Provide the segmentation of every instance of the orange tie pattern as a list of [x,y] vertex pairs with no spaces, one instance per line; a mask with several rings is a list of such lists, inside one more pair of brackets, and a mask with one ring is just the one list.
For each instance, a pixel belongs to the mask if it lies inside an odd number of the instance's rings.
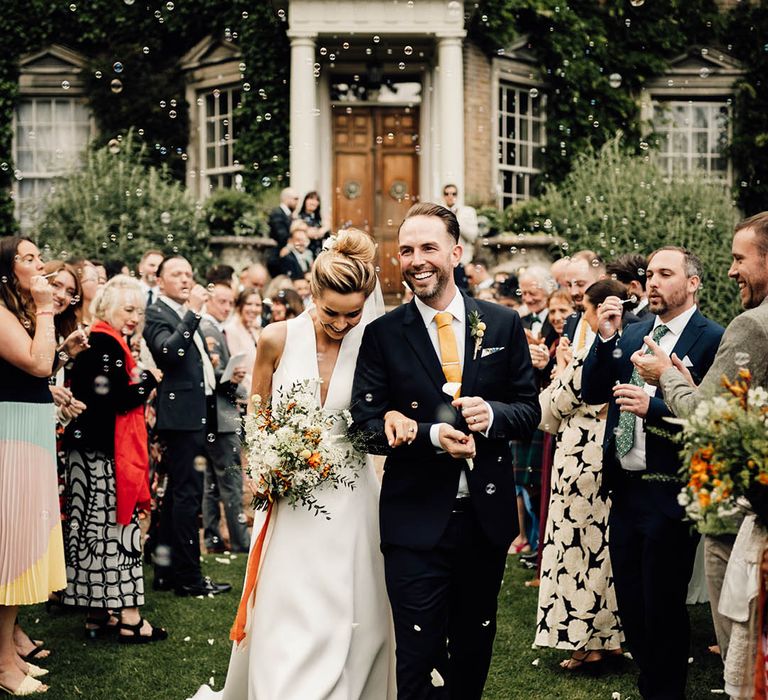
[[447,382],[454,382],[461,383],[462,377],[462,372],[456,339],[452,324],[453,320],[453,315],[449,312],[440,312],[435,315],[435,320],[437,324],[438,334],[438,341],[443,372]]

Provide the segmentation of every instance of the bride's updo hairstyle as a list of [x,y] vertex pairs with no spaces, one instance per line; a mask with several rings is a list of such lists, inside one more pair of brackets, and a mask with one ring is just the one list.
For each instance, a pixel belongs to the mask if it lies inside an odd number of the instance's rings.
[[356,228],[348,228],[325,240],[324,249],[317,257],[311,272],[310,289],[313,297],[318,298],[326,289],[342,294],[362,292],[366,297],[372,293],[376,285],[376,272],[374,264],[376,249],[375,241],[366,233]]

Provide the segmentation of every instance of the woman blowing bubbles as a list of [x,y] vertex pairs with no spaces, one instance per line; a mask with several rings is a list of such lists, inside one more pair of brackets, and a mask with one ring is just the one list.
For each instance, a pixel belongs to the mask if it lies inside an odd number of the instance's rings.
[[[14,626],[19,606],[44,602],[52,591],[60,590],[66,583],[56,475],[53,401],[48,386],[48,378],[56,368],[56,334],[54,328],[53,290],[43,275],[44,268],[37,246],[29,239],[18,237],[0,238],[0,375],[4,379],[0,383],[0,687],[12,694],[28,696],[48,689],[29,674],[41,675],[45,672],[26,662],[18,653],[14,638]],[[79,330],[66,342],[66,351],[73,356],[88,343]]]

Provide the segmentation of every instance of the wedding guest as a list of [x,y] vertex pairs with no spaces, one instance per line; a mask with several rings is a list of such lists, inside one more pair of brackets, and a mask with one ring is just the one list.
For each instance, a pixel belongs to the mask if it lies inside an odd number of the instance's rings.
[[216,412],[215,395],[218,388],[214,369],[199,327],[203,307],[208,298],[207,290],[195,283],[190,262],[179,255],[164,259],[157,274],[161,293],[157,302],[147,308],[144,337],[157,365],[163,372],[163,380],[157,390],[157,431],[165,447],[163,462],[168,471],[169,483],[165,493],[155,554],[155,587],[159,589],[174,589],[177,596],[215,595],[231,590],[231,584],[219,584],[202,575],[200,563],[200,547],[197,520],[202,502],[204,468],[200,468],[201,459],[210,458],[209,443],[211,435],[215,441]]
[[492,287],[494,282],[493,278],[489,273],[486,264],[480,260],[474,259],[465,267],[465,272],[469,285],[469,289],[475,293],[483,289]]
[[647,259],[642,255],[635,253],[621,255],[606,265],[606,275],[620,282],[625,288],[630,299],[635,298],[635,302],[631,303],[629,310],[640,320],[648,317],[652,314],[648,308],[648,300],[646,292],[646,271]]
[[[623,307],[619,297],[607,297],[598,311],[599,338],[592,345],[583,368],[582,395],[587,404],[610,403],[603,446],[603,488],[611,492],[609,546],[620,618],[629,648],[640,670],[639,691],[646,698],[685,698],[690,636],[686,599],[698,538],[683,519],[684,511],[677,499],[680,488],[676,478],[680,470],[679,446],[669,436],[679,429],[664,419],[672,415],[654,386],[645,384],[632,364],[632,354],[644,348],[644,338],[650,335],[665,351],[684,358],[697,382],[707,372],[715,356],[724,329],[698,312],[695,304],[702,273],[701,262],[691,251],[668,245],[650,254],[647,268],[649,308],[654,317],[627,326],[619,337]],[[675,479],[643,478],[647,474],[670,475]]]
[[549,272],[551,277],[554,279],[558,287],[566,289],[568,288],[567,279],[567,270],[570,263],[570,258],[561,258],[556,260],[551,264]]
[[216,284],[220,282],[223,282],[229,285],[234,291],[236,290],[235,279],[235,271],[232,266],[224,264],[219,264],[210,268],[206,273],[206,284],[209,285]]
[[298,204],[298,194],[293,188],[286,188],[281,191],[279,206],[271,211],[268,218],[269,234],[276,244],[272,251],[267,265],[270,273],[274,276],[280,274],[280,253],[287,243],[290,235],[290,228],[294,213]]
[[[732,241],[732,263],[728,272],[729,277],[738,284],[741,303],[745,311],[732,320],[726,329],[711,367],[697,388],[689,379],[687,369],[678,356],[670,357],[652,344],[653,354],[633,358],[643,380],[660,385],[665,401],[676,416],[685,417],[691,414],[703,399],[709,398],[720,390],[722,376],[734,378],[740,367],[745,366],[751,371],[753,386],[768,388],[768,251],[768,212],[762,212],[736,224]],[[735,520],[723,534],[704,536],[705,568],[716,634],[722,657],[726,660],[726,675],[729,685],[738,686],[741,672],[746,669],[746,678],[751,682],[750,670],[755,653],[747,651],[746,658],[750,660],[745,669],[735,659],[744,658],[741,651],[730,660],[728,655],[733,619],[720,611],[719,601],[726,602],[727,613],[748,626],[754,624],[757,605],[757,597],[740,601],[721,597],[725,575],[740,523]],[[746,546],[752,538],[753,529],[749,524],[742,538]],[[738,588],[743,590],[744,580],[740,580]],[[742,635],[740,645],[746,643]],[[742,560],[746,555],[746,550],[741,554]],[[756,639],[747,642],[756,645]]]
[[583,302],[585,290],[595,282],[605,277],[605,265],[599,255],[593,251],[587,250],[577,251],[571,258],[564,272],[567,288],[571,296],[576,313],[567,320],[564,333],[570,340],[575,351],[591,346],[595,337],[588,323],[582,322],[584,306]]
[[137,269],[141,286],[145,296],[145,306],[152,305],[159,295],[157,283],[157,270],[164,258],[163,252],[157,249],[149,249],[144,252],[139,262]]
[[271,305],[272,300],[277,294],[281,290],[293,289],[293,281],[286,275],[281,274],[272,279],[262,294],[266,304]]
[[330,231],[328,227],[324,225],[321,212],[321,205],[319,195],[317,191],[310,191],[305,196],[298,215],[298,218],[302,220],[307,224],[308,228],[307,232],[310,239],[309,247],[315,258],[322,249],[323,241],[328,235]]
[[120,274],[125,275],[130,275],[131,273],[129,266],[122,260],[118,259],[109,259],[105,261],[104,265],[107,275],[108,280]]
[[[90,330],[90,348],[77,356],[71,371],[71,391],[87,408],[67,426],[64,436],[66,456],[66,504],[65,537],[67,560],[67,587],[59,598],[64,605],[87,609],[85,632],[88,639],[102,638],[111,629],[118,631],[120,643],[143,643],[167,639],[165,630],[153,626],[142,618],[139,609],[144,603],[144,587],[139,510],[148,510],[150,504],[147,435],[143,406],[163,374],[155,368],[140,374],[125,339],[140,331],[144,312],[144,293],[139,282],[121,274],[108,282],[99,292],[93,304],[94,321]],[[119,619],[111,615],[112,610],[119,610]]]
[[302,313],[304,307],[300,297],[293,289],[280,290],[272,299],[272,311],[271,322],[284,321],[296,317]]
[[260,293],[255,288],[246,288],[238,294],[234,306],[234,311],[223,326],[226,337],[229,354],[234,355],[242,353],[246,354],[245,362],[247,367],[252,367],[256,352],[256,347],[262,325],[262,315],[263,305]]
[[[234,552],[248,552],[250,540],[243,511],[243,480],[240,462],[241,440],[241,418],[236,402],[239,387],[253,365],[246,365],[245,360],[233,369],[231,378],[226,382],[222,382],[222,378],[229,364],[231,356],[227,343],[224,323],[229,317],[234,306],[234,292],[230,283],[226,281],[219,281],[209,286],[210,297],[206,304],[201,326],[214,365],[217,382],[216,403],[217,416],[216,439],[209,443],[209,458],[206,463],[203,502],[203,526],[205,547],[210,552],[223,552],[225,548],[220,526],[220,504],[223,504],[229,537],[229,549]],[[247,401],[247,389],[244,385],[240,394],[241,401]]]
[[308,248],[310,240],[307,233],[307,226],[304,221],[298,220],[293,222],[288,243],[281,253],[281,273],[292,279],[302,278],[311,269],[313,261],[312,251]]
[[310,284],[310,280],[305,276],[303,277],[292,280],[293,284],[293,288],[299,296],[305,309],[309,307],[312,303],[312,298]]
[[254,263],[244,268],[240,273],[239,278],[239,287],[238,292],[249,287],[261,292],[267,287],[271,280],[268,270],[262,263]]
[[459,204],[459,192],[457,186],[453,184],[446,184],[443,189],[443,196],[445,207],[454,213],[458,221],[460,230],[460,242],[463,248],[462,257],[460,263],[454,270],[454,277],[457,284],[460,288],[466,290],[470,282],[466,270],[475,255],[475,246],[479,232],[477,213],[474,207]]
[[[537,576],[524,584],[529,587],[538,587],[540,582],[541,558],[544,546],[544,539],[548,516],[552,463],[554,451],[554,437],[551,430],[544,420],[540,426],[544,433],[542,444],[541,473],[541,482],[540,497],[538,507],[539,539],[535,559],[537,567]],[[559,288],[551,293],[547,301],[548,314],[547,318],[556,334],[554,340],[548,348],[549,361],[545,368],[551,378],[554,373],[556,366],[556,352],[561,342],[568,344],[568,340],[562,336],[566,319],[574,312],[570,296],[566,289]],[[533,562],[535,556],[522,554],[521,561],[528,569]]]
[[106,276],[101,278],[97,269],[89,260],[82,259],[70,260],[70,265],[77,271],[82,291],[82,304],[78,321],[84,326],[89,327],[93,320],[91,310],[91,306],[100,288],[106,281]]
[[[583,349],[574,355],[566,338],[557,345],[555,377],[552,383],[540,396],[543,424],[549,423],[547,432],[557,432],[557,446],[552,463],[550,494],[542,555],[535,645],[571,651],[571,655],[560,664],[563,669],[570,671],[592,669],[609,654],[620,654],[623,636],[618,618],[608,547],[608,501],[600,493],[602,473],[601,449],[608,405],[585,405],[581,394],[583,365],[588,349]],[[627,298],[623,286],[613,279],[594,282],[586,291],[583,302],[585,319],[593,332],[597,333],[597,309],[608,296]]]
[[[0,423],[3,427],[3,437],[0,443],[0,558],[0,686],[9,694],[26,695],[47,691],[47,687],[31,676],[43,673],[19,657],[14,641],[14,628],[19,606],[45,602],[51,593],[66,586],[66,577],[56,474],[54,418],[53,400],[47,384],[55,362],[56,341],[52,288],[43,276],[44,266],[37,246],[28,238],[9,236],[0,239],[0,374]],[[35,646],[27,636],[25,642]]]
[[44,275],[52,275],[49,279],[53,294],[54,323],[59,343],[65,339],[77,329],[79,311],[83,304],[82,289],[76,269],[69,264],[59,260],[54,260],[46,263],[44,267]]
[[[517,511],[520,533],[513,542],[510,553],[537,552],[540,539],[539,506],[542,488],[541,478],[544,458],[544,433],[540,430],[535,430],[529,441],[523,444],[514,442],[512,444],[517,494]],[[522,299],[528,310],[527,314],[520,317],[524,328],[539,390],[543,389],[549,382],[551,372],[549,346],[555,339],[555,333],[548,321],[547,297],[554,284],[545,268],[532,266],[521,271],[518,277]]]

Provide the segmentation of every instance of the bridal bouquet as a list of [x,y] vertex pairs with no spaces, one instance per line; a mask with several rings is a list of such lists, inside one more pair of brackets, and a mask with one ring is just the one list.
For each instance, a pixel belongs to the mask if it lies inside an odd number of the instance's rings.
[[727,531],[729,523],[740,513],[742,504],[757,515],[763,524],[768,524],[768,392],[761,387],[751,387],[751,373],[742,367],[733,383],[723,377],[724,393],[700,403],[692,416],[679,422],[684,427],[682,432],[685,486],[678,500],[702,533],[715,534]]
[[330,411],[318,407],[316,396],[319,384],[317,380],[304,380],[293,384],[289,391],[282,394],[274,405],[265,404],[259,395],[252,397],[255,412],[245,417],[245,443],[248,475],[255,482],[257,494],[252,505],[258,510],[266,510],[272,502],[279,498],[285,499],[291,506],[303,505],[319,514],[330,516],[315,494],[320,485],[344,486],[353,489],[357,470],[364,464],[364,455],[356,449],[346,430],[352,421],[349,411]]

